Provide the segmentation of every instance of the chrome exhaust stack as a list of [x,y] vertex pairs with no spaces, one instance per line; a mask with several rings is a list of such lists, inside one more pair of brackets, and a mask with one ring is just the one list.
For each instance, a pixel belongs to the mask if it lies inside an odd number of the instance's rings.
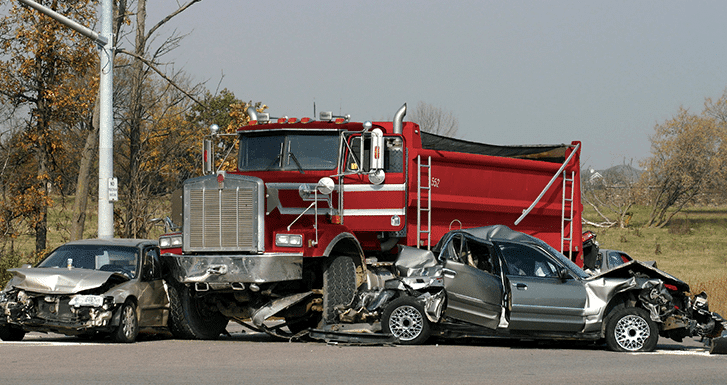
[[403,120],[406,114],[407,106],[406,102],[396,113],[393,120],[393,133],[396,134],[402,134],[403,132]]

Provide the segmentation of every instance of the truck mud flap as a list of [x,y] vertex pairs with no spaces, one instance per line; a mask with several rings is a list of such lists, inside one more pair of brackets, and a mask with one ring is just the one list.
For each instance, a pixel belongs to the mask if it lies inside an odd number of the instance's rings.
[[711,339],[709,346],[709,350],[710,354],[727,354],[727,334],[723,334],[722,336],[715,338]]

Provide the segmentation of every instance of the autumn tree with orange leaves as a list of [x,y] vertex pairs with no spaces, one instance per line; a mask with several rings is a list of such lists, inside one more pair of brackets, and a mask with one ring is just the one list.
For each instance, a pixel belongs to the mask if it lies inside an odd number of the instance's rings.
[[[87,74],[97,70],[97,55],[94,45],[88,39],[34,10],[22,7],[17,2],[1,1],[0,6],[4,15],[0,20],[0,48],[4,54],[0,58],[0,103],[12,113],[27,113],[26,117],[19,122],[10,139],[19,151],[6,154],[6,159],[11,159],[17,166],[13,169],[6,168],[1,176],[6,199],[2,202],[5,210],[2,220],[7,221],[21,217],[28,221],[35,235],[35,251],[41,254],[46,248],[48,225],[48,208],[51,204],[50,190],[58,181],[54,176],[63,172],[55,161],[66,149],[62,139],[63,127],[72,126],[89,115],[95,96],[95,79]],[[78,0],[70,1],[55,0],[38,2],[88,27],[94,22],[95,2],[88,0]],[[77,79],[89,79],[90,84],[79,84]]]

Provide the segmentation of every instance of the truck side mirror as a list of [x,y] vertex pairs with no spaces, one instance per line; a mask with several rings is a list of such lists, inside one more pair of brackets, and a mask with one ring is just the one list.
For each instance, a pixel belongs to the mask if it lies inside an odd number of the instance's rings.
[[384,164],[384,155],[385,151],[383,133],[381,129],[377,128],[371,131],[370,162],[369,181],[373,184],[379,185],[385,180]]
[[384,168],[384,145],[383,132],[378,127],[371,132],[370,170],[372,171],[382,169]]

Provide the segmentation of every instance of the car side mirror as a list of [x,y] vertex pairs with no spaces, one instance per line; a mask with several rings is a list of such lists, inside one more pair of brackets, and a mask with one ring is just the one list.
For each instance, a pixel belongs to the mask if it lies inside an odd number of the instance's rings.
[[563,281],[567,280],[570,276],[568,272],[564,267],[560,267],[557,271],[558,275],[559,278]]

